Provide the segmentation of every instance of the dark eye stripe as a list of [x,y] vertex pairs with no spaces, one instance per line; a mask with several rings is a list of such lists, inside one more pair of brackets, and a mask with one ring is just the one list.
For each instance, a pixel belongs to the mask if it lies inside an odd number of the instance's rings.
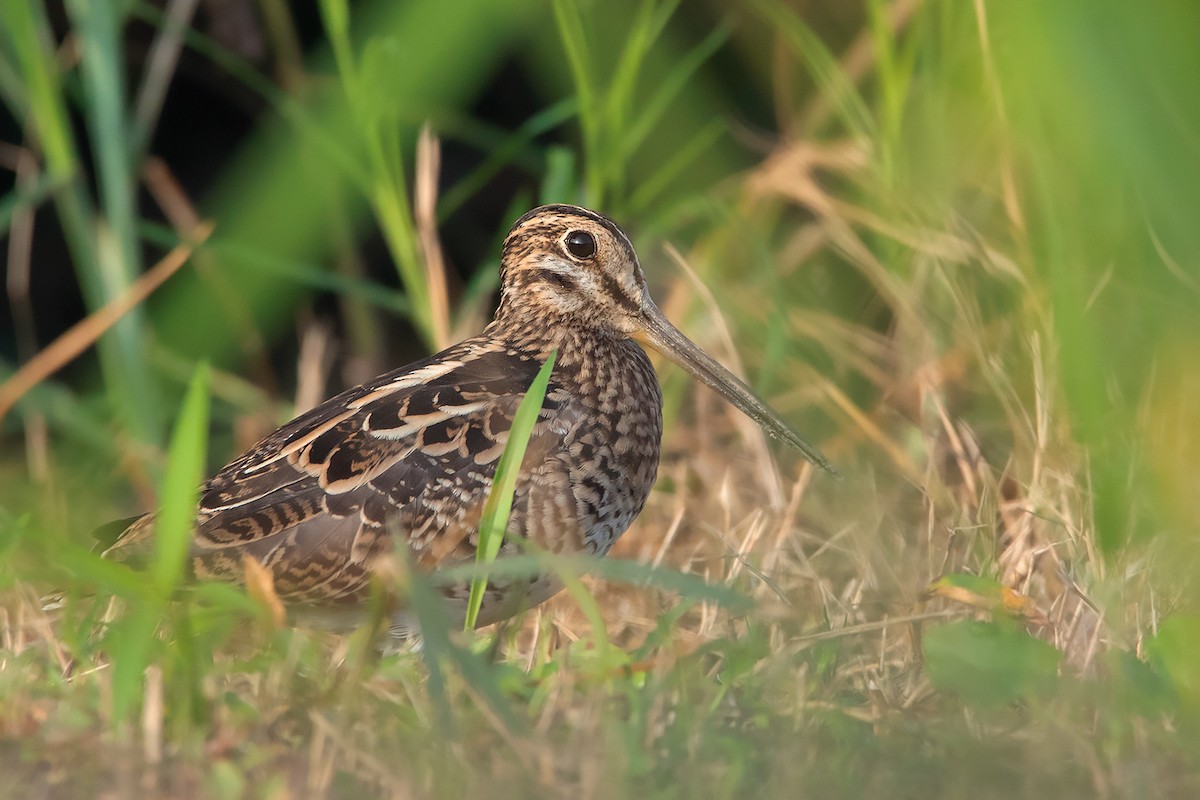
[[542,277],[546,282],[568,291],[578,291],[579,288],[576,280],[570,275],[550,269],[542,269]]
[[612,298],[620,305],[629,311],[636,312],[640,310],[640,304],[627,296],[623,288],[615,279],[606,273],[600,271],[600,276],[605,289]]

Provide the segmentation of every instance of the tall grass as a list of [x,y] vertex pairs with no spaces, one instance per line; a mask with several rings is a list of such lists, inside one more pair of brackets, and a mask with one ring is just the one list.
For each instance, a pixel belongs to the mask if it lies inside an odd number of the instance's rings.
[[[139,272],[140,254],[136,246],[134,199],[136,170],[126,157],[127,123],[123,93],[124,78],[118,35],[119,22],[113,7],[74,3],[68,5],[81,53],[81,94],[88,144],[77,142],[68,123],[66,88],[54,56],[51,31],[41,3],[7,2],[3,36],[6,72],[15,79],[2,85],[8,105],[22,111],[27,134],[44,156],[44,185],[53,200],[86,302],[93,311],[118,296]],[[141,311],[134,311],[100,342],[100,358],[111,408],[131,436],[153,446],[161,435],[162,409],[155,399],[157,386],[146,365]],[[89,196],[86,177],[81,171],[86,145],[97,166],[98,204]]]
[[[555,349],[540,369],[515,412],[509,440],[497,464],[493,487],[489,493],[481,514],[477,561],[485,566],[494,562],[500,551],[511,514],[513,498],[523,459],[548,388],[557,354]],[[471,583],[464,626],[465,630],[474,630],[487,586],[487,576],[474,578]]]
[[161,507],[156,516],[153,553],[143,591],[132,599],[129,613],[108,631],[106,638],[113,666],[112,701],[114,720],[124,720],[142,694],[143,676],[149,666],[159,664],[164,657],[152,651],[159,645],[158,630],[166,613],[177,614],[175,646],[165,652],[180,657],[172,664],[190,679],[171,693],[183,700],[185,708],[200,699],[199,671],[204,662],[188,636],[187,605],[172,603],[187,574],[188,553],[198,499],[198,487],[204,478],[208,415],[208,370],[201,364],[192,380],[171,439],[167,465],[159,495]]
[[[278,85],[192,29],[183,45],[264,98],[268,113],[205,197],[184,199],[218,231],[191,269],[97,343],[98,371],[77,370],[34,388],[0,430],[0,772],[32,793],[161,796],[635,796],[1146,797],[1195,795],[1200,693],[1196,680],[1198,465],[1197,175],[1196,10],[1189,4],[884,2],[800,8],[773,0],[699,7],[668,1],[351,4],[322,0],[322,42],[298,63],[296,42]],[[420,648],[380,657],[387,599],[381,591],[375,622],[350,638],[278,625],[264,591],[182,582],[182,551],[200,477],[292,410],[282,386],[324,375],[321,353],[281,360],[313,291],[349,298],[336,312],[356,347],[399,359],[430,350],[477,312],[495,278],[496,246],[460,295],[438,308],[429,255],[413,198],[419,128],[428,122],[446,143],[481,151],[479,163],[443,177],[434,215],[450,238],[461,212],[506,172],[525,176],[509,218],[538,200],[597,204],[631,229],[659,305],[705,347],[741,371],[797,426],[819,437],[848,479],[835,485],[767,444],[733,412],[665,367],[668,425],[659,483],[642,515],[605,562],[530,553],[428,577],[394,558],[395,583],[426,633]],[[161,85],[122,50],[126,6],[68,2],[60,46],[41,5],[0,0],[0,95],[37,167],[0,201],[0,231],[15,236],[53,211],[90,310],[122,293],[144,258],[187,237],[185,226],[157,226],[137,198],[154,123],[124,87]],[[543,607],[487,631],[457,631],[439,601],[439,583],[522,578],[553,568],[569,589]],[[159,547],[141,572],[89,553],[88,531],[109,518],[159,507]],[[521,73],[541,110],[507,131],[471,112],[502,63]],[[378,235],[400,286],[380,286],[352,266]],[[171,7],[133,9],[169,47]],[[30,252],[7,246],[9,275],[33,268]],[[383,338],[389,316],[407,321],[413,341]],[[277,43],[294,29],[272,4]],[[42,610],[47,591],[64,591],[61,610]]]

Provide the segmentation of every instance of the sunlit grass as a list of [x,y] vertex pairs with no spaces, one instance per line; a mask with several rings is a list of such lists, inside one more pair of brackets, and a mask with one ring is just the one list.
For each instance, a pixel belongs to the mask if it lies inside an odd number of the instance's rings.
[[[485,567],[496,560],[503,542],[511,513],[513,498],[523,459],[549,385],[558,351],[552,351],[522,398],[514,415],[508,442],[498,462],[492,488],[484,505],[480,520],[477,550],[477,562]],[[464,626],[465,630],[475,630],[488,580],[486,574],[471,580]]]
[[[1098,2],[868,3],[834,12],[768,0],[730,5],[701,31],[680,2],[350,4],[322,2],[325,40],[300,66],[305,81],[280,88],[193,31],[185,39],[269,99],[271,114],[242,153],[231,154],[212,197],[191,199],[218,230],[199,262],[100,344],[99,368],[38,385],[3,423],[0,494],[0,772],[34,794],[252,797],[291,796],[900,797],[1190,796],[1200,792],[1200,685],[1196,685],[1198,388],[1193,365],[1200,354],[1198,100],[1195,8]],[[336,292],[355,348],[414,356],[444,338],[446,325],[476,318],[496,275],[488,263],[451,309],[433,309],[411,194],[417,130],[427,121],[443,137],[484,151],[480,165],[440,191],[436,215],[444,223],[504,168],[524,171],[538,189],[511,199],[510,219],[537,201],[598,203],[631,231],[661,307],[708,350],[732,363],[831,455],[847,479],[835,484],[778,451],[717,399],[665,368],[668,426],[659,484],[636,524],[602,563],[533,553],[424,577],[396,555],[396,585],[426,633],[420,648],[381,657],[384,615],[350,638],[278,626],[258,601],[230,585],[180,586],[181,545],[200,476],[290,413],[287,393],[257,385],[272,345],[288,336],[305,292]],[[138,272],[141,247],[163,252],[188,236],[133,214],[146,132],[124,87],[151,83],[125,72],[115,6],[68,3],[69,43],[55,53],[48,19],[37,4],[1,2],[0,93],[35,154],[35,172],[0,200],[0,231],[12,232],[54,207],[89,308],[98,308]],[[438,600],[438,582],[524,577],[555,569],[569,591],[517,620],[479,633],[459,631]],[[165,538],[143,572],[89,553],[91,528],[149,507],[162,509]],[[531,74],[542,110],[510,132],[471,118],[470,106],[504,57]],[[401,284],[381,287],[343,266],[374,233],[384,242]],[[413,342],[381,342],[382,315],[408,319]],[[712,292],[706,297],[661,249],[666,238]],[[43,612],[42,595],[63,591],[62,609]],[[159,11],[138,9],[161,32]]]

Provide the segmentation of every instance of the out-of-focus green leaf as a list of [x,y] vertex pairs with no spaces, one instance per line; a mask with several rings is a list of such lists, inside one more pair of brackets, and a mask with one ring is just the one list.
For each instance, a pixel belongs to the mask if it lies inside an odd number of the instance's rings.
[[924,636],[924,654],[926,671],[931,683],[940,690],[954,692],[970,703],[982,706],[998,706],[1029,698],[1044,690],[1056,680],[1061,654],[1052,646],[1027,634],[1016,624],[962,620],[931,628]]
[[711,602],[740,613],[753,608],[753,600],[731,586],[707,581],[701,576],[679,572],[674,569],[622,559],[587,556],[564,556],[542,552],[498,559],[490,565],[466,564],[438,571],[431,579],[439,585],[449,585],[471,580],[484,572],[511,579],[527,578],[540,574],[563,571],[567,573],[592,575],[613,581],[654,588],[677,593],[690,602]]
[[[208,430],[208,368],[202,364],[196,371],[188,390],[173,433],[160,494],[161,506],[155,522],[154,555],[150,569],[153,590],[128,604],[127,613],[109,629],[105,640],[112,659],[114,720],[125,719],[136,699],[146,667],[157,659],[164,645],[155,635],[182,580],[196,516],[198,489],[203,477]],[[196,657],[186,630],[180,630],[182,648],[177,650],[186,680],[189,708],[195,709],[195,675],[191,661]],[[176,621],[187,625],[185,608]]]
[[[350,175],[311,143],[311,135],[290,126],[269,125],[233,157],[207,204],[222,225],[212,244],[232,243],[253,248],[275,262],[321,263],[332,250],[334,237],[329,221],[331,207],[348,204],[356,215],[365,208],[346,199],[363,175]],[[394,37],[408,67],[392,75],[385,94],[372,98],[381,105],[374,113],[398,115],[406,121],[436,119],[440,114],[456,111],[473,98],[479,81],[523,32],[537,4],[523,0],[500,4],[479,0],[449,4],[436,0],[397,3],[380,1],[354,5],[351,27],[369,34],[364,39]],[[186,273],[172,280],[151,305],[155,325],[165,344],[183,354],[204,357],[224,366],[243,351],[238,327],[222,308],[221,293],[234,292],[257,327],[267,333],[291,324],[293,306],[302,290],[284,276],[218,259],[219,278]],[[307,99],[304,118],[323,132],[322,141],[338,143],[344,164],[366,163],[368,140],[344,97],[319,92]],[[416,126],[400,130],[399,149],[408,151],[415,140]],[[389,141],[382,157],[402,156]]]
[[1139,714],[1150,718],[1177,709],[1177,700],[1169,679],[1150,664],[1128,651],[1110,651],[1104,658],[1105,669],[1104,688],[1118,701],[1121,712]]
[[209,396],[210,371],[206,365],[202,364],[197,369],[188,388],[172,437],[159,500],[160,506],[155,525],[155,551],[153,571],[159,590],[166,596],[176,589],[183,577],[187,553],[191,543],[196,518],[199,488],[204,478],[208,436]]
[[1177,614],[1168,617],[1161,622],[1156,636],[1146,642],[1146,653],[1150,663],[1169,679],[1178,699],[1190,713],[1200,712],[1200,659],[1197,654],[1200,643],[1200,614]]

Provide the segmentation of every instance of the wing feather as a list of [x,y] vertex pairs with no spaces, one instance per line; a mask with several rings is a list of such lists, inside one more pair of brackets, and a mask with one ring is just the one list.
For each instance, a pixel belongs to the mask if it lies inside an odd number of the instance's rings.
[[[220,471],[204,486],[192,550],[194,571],[202,577],[241,578],[243,555],[254,557],[270,570],[281,598],[288,601],[320,603],[353,597],[367,587],[374,559],[391,551],[393,534],[405,537],[419,563],[430,566],[473,553],[481,510],[519,402],[542,364],[531,355],[504,349],[490,340],[476,339],[341,394],[283,426]],[[568,395],[552,383],[525,457],[523,475],[534,472],[561,450]],[[131,527],[110,551],[119,558],[123,547],[145,540],[149,520]]]

